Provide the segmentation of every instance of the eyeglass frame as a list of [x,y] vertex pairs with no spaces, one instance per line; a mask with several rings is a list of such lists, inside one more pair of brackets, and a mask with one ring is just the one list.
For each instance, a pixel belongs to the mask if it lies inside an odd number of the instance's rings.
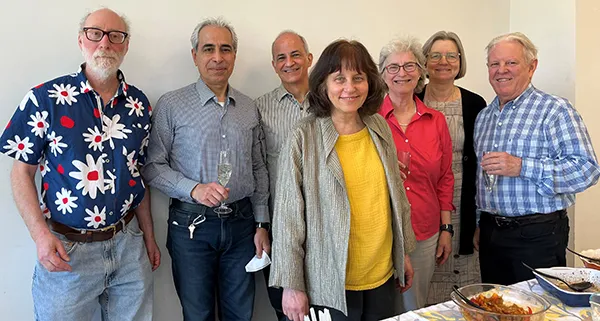
[[[100,42],[106,36],[107,36],[110,43],[115,44],[123,44],[127,39],[129,35],[127,32],[120,31],[116,30],[106,31],[99,28],[93,27],[85,27],[81,29],[87,40],[94,42]],[[94,30],[102,32],[102,36],[100,39],[96,40],[90,39],[90,38],[87,33],[88,30]],[[113,42],[111,39],[110,34],[113,33],[122,34],[124,37],[122,42]]]
[[[396,63],[392,63],[383,68],[384,70],[388,72],[388,74],[394,75],[399,73],[401,69],[405,69],[403,70],[407,73],[410,73],[415,71],[419,68],[422,68],[420,64],[419,63],[415,61],[410,61],[412,62],[408,62],[402,65],[400,65]],[[398,67],[398,71],[394,73],[390,72],[388,68],[391,66],[396,66]],[[414,64],[416,69],[408,71],[405,66],[410,64]]]
[[[461,52],[448,52],[444,53],[438,52],[431,52],[426,55],[427,59],[433,61],[433,62],[437,62],[441,61],[442,57],[445,57],[446,61],[449,62],[455,62],[460,61]],[[457,55],[456,60],[454,60],[450,61],[448,58],[448,54],[455,54]],[[439,59],[432,59],[431,56],[432,53],[436,53],[441,55],[440,56]]]

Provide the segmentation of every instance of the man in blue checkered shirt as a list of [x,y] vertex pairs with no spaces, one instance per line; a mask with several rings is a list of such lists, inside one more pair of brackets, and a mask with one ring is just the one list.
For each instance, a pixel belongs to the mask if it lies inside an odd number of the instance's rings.
[[479,249],[482,281],[487,283],[510,284],[533,278],[533,274],[523,266],[523,262],[535,268],[566,265],[565,251],[568,241],[569,227],[566,209],[575,203],[575,193],[581,192],[597,183],[600,173],[594,150],[582,118],[567,100],[542,92],[530,83],[537,66],[537,49],[525,35],[520,33],[511,33],[494,38],[487,47],[487,63],[490,83],[498,96],[477,117],[474,136],[475,148],[479,161],[477,184],[478,228],[474,238],[475,247]]

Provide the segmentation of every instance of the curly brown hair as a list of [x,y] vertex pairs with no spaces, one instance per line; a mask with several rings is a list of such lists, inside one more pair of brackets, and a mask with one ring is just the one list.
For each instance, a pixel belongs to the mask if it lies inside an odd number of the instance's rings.
[[363,106],[359,108],[358,113],[362,116],[373,115],[378,111],[383,101],[385,93],[385,85],[378,72],[377,66],[366,48],[360,42],[341,39],[333,42],[326,47],[322,53],[318,61],[312,70],[309,77],[309,92],[308,96],[309,106],[308,111],[318,117],[329,117],[334,104],[328,99],[326,82],[328,75],[338,72],[344,69],[366,74],[368,85],[368,94]]

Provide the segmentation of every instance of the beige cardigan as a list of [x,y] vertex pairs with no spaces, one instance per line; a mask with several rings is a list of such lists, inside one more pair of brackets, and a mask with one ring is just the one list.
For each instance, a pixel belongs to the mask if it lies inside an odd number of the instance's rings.
[[[320,118],[309,116],[301,121],[288,137],[279,157],[279,176],[277,181],[273,225],[273,258],[269,285],[305,291],[311,305],[327,306],[347,313],[345,294],[346,266],[350,226],[350,207],[340,162],[334,147],[339,136],[330,117]],[[396,151],[391,132],[385,120],[378,114],[362,118],[375,145],[385,170],[390,197],[392,216],[393,246],[392,257],[397,276],[404,276],[404,254],[409,253],[415,248],[416,242],[410,219],[410,206],[406,197],[397,161]]]

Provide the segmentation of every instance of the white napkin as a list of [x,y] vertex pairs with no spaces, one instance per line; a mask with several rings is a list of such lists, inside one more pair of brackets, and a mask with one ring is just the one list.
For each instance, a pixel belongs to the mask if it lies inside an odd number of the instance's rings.
[[253,258],[245,267],[246,272],[255,272],[260,270],[264,268],[269,265],[271,261],[268,255],[265,251],[263,251],[262,256],[262,258],[258,258],[256,254]]
[[310,318],[308,315],[304,316],[304,321],[332,321],[329,310],[326,308],[322,311],[318,311],[318,319],[314,309],[315,308],[310,308]]

